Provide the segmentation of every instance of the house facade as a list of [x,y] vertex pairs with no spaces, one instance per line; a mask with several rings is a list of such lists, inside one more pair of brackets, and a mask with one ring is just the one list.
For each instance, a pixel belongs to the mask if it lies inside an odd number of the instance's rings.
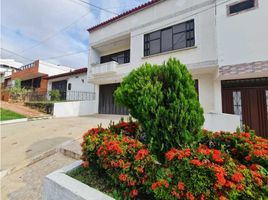
[[15,72],[20,70],[20,67],[24,64],[14,61],[16,60],[10,59],[0,59],[0,81],[4,88],[11,86],[11,80],[10,75],[11,77],[12,72]]
[[21,80],[21,87],[23,87],[29,89],[33,89],[34,91],[41,92],[45,92],[47,91],[48,81],[47,77],[50,76],[68,72],[72,71],[74,69],[67,67],[53,64],[45,62],[40,60],[37,60],[29,64],[25,65],[20,68],[20,71],[14,72],[12,73],[11,77],[11,81],[15,81],[17,79]]
[[95,98],[94,89],[95,86],[87,81],[87,68],[80,68],[69,72],[56,75],[47,77],[48,83],[48,91],[57,90],[59,90],[61,94],[61,99],[64,100],[72,101],[77,100],[92,100]]
[[[264,0],[202,0],[198,1],[190,0],[153,0],[149,2],[109,20],[88,29],[90,36],[90,45],[88,75],[88,81],[96,85],[96,94],[99,113],[114,114],[122,114],[127,113],[126,109],[117,107],[113,98],[113,93],[125,76],[145,62],[156,64],[160,64],[172,57],[176,58],[186,65],[195,80],[199,95],[199,100],[206,113],[226,113],[240,115],[241,124],[245,123],[255,129],[260,133],[268,132],[267,108],[268,46],[268,41],[265,36],[268,32],[268,27],[259,22],[268,17],[268,2]],[[254,108],[250,106],[252,101],[244,100],[249,98],[245,97],[239,101],[239,97],[247,93],[250,97],[258,94],[260,98]],[[256,114],[241,111],[257,109]],[[258,114],[259,120],[248,120],[254,119]]]

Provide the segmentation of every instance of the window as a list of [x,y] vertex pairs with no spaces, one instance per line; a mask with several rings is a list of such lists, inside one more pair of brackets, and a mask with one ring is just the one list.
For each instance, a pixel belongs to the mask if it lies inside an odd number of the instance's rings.
[[257,5],[257,1],[255,0],[244,0],[242,1],[241,1],[237,3],[229,5],[227,9],[228,9],[228,15],[231,15],[236,14],[240,12],[249,10],[256,7]]
[[40,88],[41,81],[41,77],[37,77],[39,78],[35,78],[33,81],[33,88]]
[[102,56],[100,62],[103,63],[109,62],[111,61],[115,61],[120,64],[127,63],[131,62],[130,61],[130,50],[126,50],[126,51],[119,52],[117,53],[104,56]]
[[68,83],[68,90],[71,90],[71,83]]
[[144,56],[147,56],[163,52],[190,47],[195,45],[194,23],[194,19],[189,21],[185,22],[157,31],[144,35]]

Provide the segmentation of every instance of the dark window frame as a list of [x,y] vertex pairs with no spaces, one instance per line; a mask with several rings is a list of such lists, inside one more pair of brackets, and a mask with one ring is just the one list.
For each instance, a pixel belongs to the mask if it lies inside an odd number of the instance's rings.
[[[130,49],[123,51],[112,54],[107,55],[103,56],[100,57],[100,63],[105,63],[109,62],[114,61],[118,62],[119,64],[123,64],[131,62],[130,61]],[[122,60],[122,58],[124,59],[123,63],[119,63],[118,60],[121,58]],[[114,59],[115,58],[117,59]]]
[[69,91],[70,89],[71,91],[72,86],[71,82],[70,84],[69,82],[67,87]]
[[[232,16],[246,12],[253,10],[257,8],[258,8],[258,0],[241,0],[230,4],[226,6],[227,16]],[[231,7],[245,2],[248,1],[253,1],[254,5],[253,7],[248,8],[235,12],[231,13]]]
[[[149,56],[157,54],[171,51],[181,49],[187,48],[195,46],[195,23],[194,19],[192,19],[187,21],[164,28],[160,30],[155,31],[144,35],[144,57]],[[166,50],[164,51],[162,47],[162,32],[167,31],[165,30],[171,29],[172,31],[172,38],[171,36],[172,43],[171,41],[172,46],[171,50]],[[185,46],[181,47],[175,48],[174,40],[174,36],[176,35],[183,34],[181,33],[185,33]],[[157,41],[155,40],[159,40],[159,52],[153,53],[150,52],[150,42]],[[185,29],[177,32],[174,31],[174,27],[179,26],[180,25],[182,26],[185,25]],[[155,33],[159,32],[159,36],[155,38],[150,39],[150,36],[153,34],[157,34]],[[191,34],[192,32],[192,36]]]

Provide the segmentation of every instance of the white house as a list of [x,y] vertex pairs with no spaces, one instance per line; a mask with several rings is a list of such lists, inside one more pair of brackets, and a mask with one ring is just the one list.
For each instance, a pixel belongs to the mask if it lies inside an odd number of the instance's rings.
[[[91,43],[89,57],[88,82],[96,84],[96,94],[98,105],[96,112],[110,114],[123,114],[128,112],[124,109],[116,106],[113,97],[113,92],[125,76],[132,70],[144,63],[160,64],[171,57],[176,57],[187,66],[196,82],[199,94],[199,100],[206,113],[216,113],[222,124],[231,116],[222,113],[236,114],[241,116],[242,123],[246,123],[256,130],[259,135],[268,131],[267,109],[268,63],[268,38],[267,40],[268,27],[261,22],[268,17],[268,2],[264,0],[198,0],[153,0],[138,7],[88,29]],[[250,101],[245,97],[248,93],[261,96]],[[245,110],[250,110],[256,108],[255,114]],[[258,120],[253,120],[259,112]],[[242,97],[240,104],[236,100]]]
[[14,59],[0,59],[0,82],[3,83],[5,79],[5,78],[9,77],[12,73],[13,72],[20,70],[20,67],[24,64],[15,61]]
[[87,81],[87,68],[79,68],[81,69],[74,70],[70,72],[60,74],[52,76],[47,77],[48,81],[48,91],[54,90],[58,90],[61,92],[63,100],[92,100],[96,97],[94,92],[95,86]]

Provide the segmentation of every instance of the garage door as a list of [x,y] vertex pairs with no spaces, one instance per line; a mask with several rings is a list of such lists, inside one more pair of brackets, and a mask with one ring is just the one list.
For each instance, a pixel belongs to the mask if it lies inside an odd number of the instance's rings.
[[116,84],[114,84],[100,85],[99,92],[99,113],[102,114],[113,114],[128,115],[129,112],[128,111],[126,107],[120,106],[116,104],[115,100],[113,95],[115,91],[120,84],[118,83]]
[[223,112],[227,113],[240,115],[241,125],[244,124],[255,130],[257,135],[268,138],[268,78],[260,78],[256,79],[232,80],[222,81],[222,96]]

